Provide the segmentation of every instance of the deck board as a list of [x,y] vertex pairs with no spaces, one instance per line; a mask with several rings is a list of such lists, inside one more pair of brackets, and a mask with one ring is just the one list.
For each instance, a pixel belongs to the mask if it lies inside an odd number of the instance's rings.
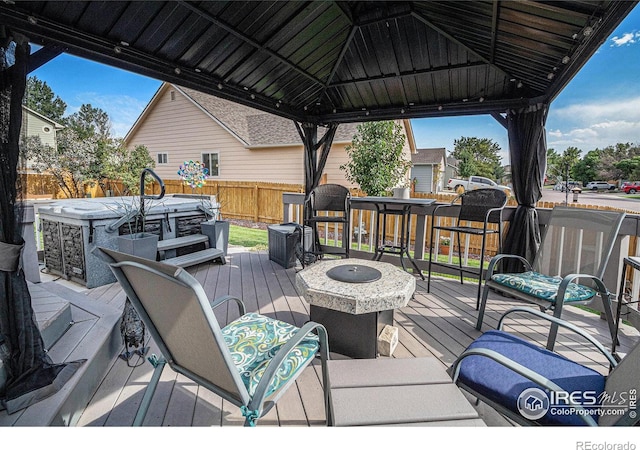
[[[392,357],[401,358],[436,356],[446,368],[453,362],[458,354],[481,333],[475,329],[476,284],[470,283],[460,284],[458,279],[433,277],[429,294],[426,283],[418,279],[416,293],[407,306],[396,311],[395,323],[399,330],[399,343]],[[204,264],[186,269],[198,279],[210,299],[231,295],[243,299],[247,309],[301,326],[309,319],[309,306],[295,288],[295,268],[285,269],[269,259],[267,252],[242,252],[229,253],[226,264]],[[144,424],[150,426],[241,426],[244,420],[238,408],[173,371],[167,366],[164,371]],[[124,360],[116,359],[78,422],[78,426],[131,426],[146,384],[154,371],[148,362],[137,368],[128,367]],[[325,413],[320,362],[315,360],[272,410],[260,421],[260,425],[301,426],[324,426]],[[565,356],[606,372],[604,358],[565,332],[560,332],[556,349]],[[607,348],[611,341],[606,323],[597,316],[573,307],[566,307],[563,317],[592,331]],[[547,327],[536,322],[514,316],[507,326],[510,331],[544,344]],[[495,327],[501,314],[509,308],[523,303],[491,293],[482,330]],[[123,307],[125,297],[118,283],[84,292],[95,301]],[[638,339],[638,331],[626,325],[621,328],[620,338],[624,351]],[[238,315],[235,306],[224,306],[216,309],[216,315],[223,326]],[[157,347],[152,341],[150,353],[158,353]]]

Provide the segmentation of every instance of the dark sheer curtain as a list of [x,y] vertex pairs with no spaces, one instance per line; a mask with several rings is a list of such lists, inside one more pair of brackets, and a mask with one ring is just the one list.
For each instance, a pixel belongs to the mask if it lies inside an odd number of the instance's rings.
[[22,211],[22,191],[18,174],[19,150],[19,140],[22,117],[22,101],[26,84],[27,66],[30,50],[28,43],[19,37],[11,36],[10,31],[0,26],[0,200],[0,358],[3,362],[2,369],[6,378],[4,385],[0,385],[0,409],[6,409],[9,414],[28,406],[56,392],[71,376],[82,361],[66,364],[53,364],[46,353],[41,335],[34,318],[30,295],[24,273],[21,267],[21,254],[24,244],[21,227]]
[[[507,122],[512,180],[515,196],[518,203],[517,209],[511,219],[503,248],[503,253],[519,255],[531,262],[540,244],[539,222],[535,206],[542,196],[542,190],[546,168],[546,150],[545,125],[549,106],[545,104],[538,104],[524,110],[507,112]],[[521,267],[519,263],[509,261],[504,269],[509,270],[517,270]]]

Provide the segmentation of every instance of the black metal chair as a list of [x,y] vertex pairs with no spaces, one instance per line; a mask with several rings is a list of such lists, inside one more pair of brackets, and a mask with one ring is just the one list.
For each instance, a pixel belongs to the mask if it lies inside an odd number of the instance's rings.
[[[313,231],[314,241],[312,252],[317,258],[322,258],[325,254],[338,255],[348,258],[350,246],[350,203],[351,195],[349,189],[343,186],[335,184],[325,184],[319,186],[312,190],[308,198],[305,202],[305,225],[312,227]],[[318,225],[323,223],[336,225],[334,236],[334,246],[325,245],[321,244],[318,231]],[[338,237],[338,232],[337,225],[342,224],[341,237],[341,246],[337,247]],[[306,249],[303,239],[302,247]]]
[[[489,188],[469,191],[459,195],[449,204],[435,206],[432,212],[431,222],[430,245],[427,292],[430,292],[432,265],[437,265],[456,268],[452,265],[438,262],[433,260],[434,239],[436,232],[443,231],[456,234],[459,261],[457,269],[460,274],[460,280],[462,284],[464,273],[470,273],[478,276],[478,285],[476,309],[479,308],[480,297],[483,278],[483,264],[485,255],[487,235],[498,234],[499,250],[502,244],[503,224],[502,213],[507,201],[507,194],[501,190]],[[482,237],[480,257],[480,269],[462,265],[462,254],[460,234],[468,234]],[[458,209],[453,225],[436,225],[437,213],[447,209],[454,209]],[[498,229],[489,228],[490,223],[498,224]]]

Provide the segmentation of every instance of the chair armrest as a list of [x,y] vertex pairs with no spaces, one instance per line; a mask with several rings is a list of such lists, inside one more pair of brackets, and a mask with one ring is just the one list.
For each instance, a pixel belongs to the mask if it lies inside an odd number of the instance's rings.
[[490,280],[492,276],[496,266],[501,260],[506,259],[516,259],[523,263],[523,264],[527,270],[532,270],[531,264],[525,258],[518,255],[506,254],[496,254],[490,261],[487,271],[486,279]]
[[301,328],[283,345],[270,362],[259,382],[248,408],[251,410],[261,410],[267,390],[280,367],[290,352],[299,344],[303,341],[310,332],[317,329],[320,346],[320,351],[323,358],[328,359],[328,337],[327,332],[324,326],[315,322],[309,321]]
[[[552,381],[542,375],[495,351],[482,348],[473,348],[465,351],[456,359],[451,368],[453,373],[452,378],[453,382],[457,384],[460,370],[460,364],[463,359],[469,356],[480,356],[488,358],[528,379],[542,387],[551,391],[560,392],[564,392],[565,390]],[[597,426],[597,422],[589,415],[585,413],[578,415],[586,424],[592,426]],[[578,410],[584,411],[583,407],[575,402],[569,397],[568,402]]]
[[502,331],[505,318],[511,314],[517,312],[530,314],[547,321],[556,324],[574,332],[581,336],[594,345],[594,347],[604,355],[614,368],[618,363],[608,350],[598,341],[591,335],[581,328],[571,323],[564,320],[540,311],[527,307],[513,307],[505,312],[501,317],[498,323],[497,329]]
[[498,207],[487,210],[485,214],[484,226],[486,227],[488,223],[499,223],[497,222],[489,222],[490,215],[495,212],[500,212],[500,221],[502,221],[502,212],[504,209],[504,207]]
[[212,309],[214,309],[223,304],[229,301],[235,301],[238,306],[239,310],[240,317],[246,313],[246,309],[244,304],[242,300],[232,296],[226,295],[215,299],[210,302]]

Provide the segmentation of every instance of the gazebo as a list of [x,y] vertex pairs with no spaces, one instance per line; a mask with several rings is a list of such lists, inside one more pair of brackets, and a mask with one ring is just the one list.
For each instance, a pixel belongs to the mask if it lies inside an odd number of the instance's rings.
[[[171,1],[131,2],[77,1],[3,2],[0,6],[0,37],[2,41],[2,121],[0,259],[0,349],[9,355],[7,393],[0,386],[0,399],[25,390],[22,380],[41,388],[66,369],[53,367],[38,343],[39,333],[32,322],[29,295],[19,263],[20,245],[17,175],[18,139],[21,120],[21,100],[27,73],[65,52],[228,99],[294,120],[305,147],[305,187],[307,194],[319,183],[336,128],[340,123],[463,115],[490,114],[507,129],[514,190],[518,204],[505,244],[505,251],[531,257],[540,241],[534,203],[540,198],[546,163],[545,124],[549,105],[635,5],[635,1],[588,0],[555,2],[494,0],[490,1],[292,1]],[[42,47],[31,54],[29,43]]]

